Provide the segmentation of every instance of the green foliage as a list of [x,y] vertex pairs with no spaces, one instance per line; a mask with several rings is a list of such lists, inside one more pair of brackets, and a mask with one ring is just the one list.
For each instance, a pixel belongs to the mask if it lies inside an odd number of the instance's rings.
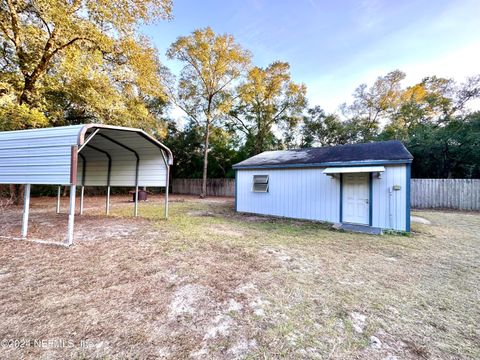
[[306,95],[306,86],[302,84],[296,84],[291,79],[289,63],[276,61],[265,68],[255,67],[249,70],[246,80],[236,88],[236,101],[229,114],[233,127],[244,133],[247,139],[248,153],[254,155],[266,150],[274,149],[279,142],[274,133],[274,127],[284,130],[284,144],[294,143],[294,139],[289,136],[294,133],[294,129],[298,126],[302,118],[302,113],[307,104]]
[[352,141],[370,141],[375,140],[380,132],[385,131],[392,138],[403,140],[407,140],[409,136],[409,130],[420,124],[447,122],[451,118],[462,113],[469,101],[480,96],[480,76],[471,77],[463,84],[457,84],[451,79],[439,78],[435,76],[424,78],[420,83],[402,89],[401,83],[406,74],[396,69],[384,76],[379,76],[373,85],[369,87],[365,84],[360,85],[353,94],[354,100],[351,104],[343,104],[341,108],[344,121],[358,131],[358,136],[353,137]]
[[405,143],[415,159],[412,165],[412,173],[414,177],[423,178],[480,178],[480,112],[476,112],[465,117],[466,118],[459,117],[452,119],[445,125],[440,126],[433,124],[421,124],[412,129],[410,137]]
[[211,144],[212,144],[209,155],[210,156],[211,172],[211,177],[222,178],[233,178],[235,175],[232,169],[232,165],[244,159],[242,156],[242,152],[237,151],[240,141],[236,133],[219,127],[215,127],[212,129]]
[[172,170],[172,178],[200,178],[202,173],[203,156],[202,151],[203,136],[200,130],[195,125],[190,123],[182,129],[179,129],[174,122],[170,122],[168,126],[168,134],[164,142],[166,146],[167,146],[174,151],[175,161]]
[[20,105],[14,101],[11,97],[4,96],[0,98],[0,131],[16,130],[29,128],[44,127],[48,125],[48,121],[44,114],[36,109],[32,109],[25,104]]
[[[161,132],[161,120],[149,107],[155,99],[165,98],[161,86],[157,53],[146,39],[139,35],[137,29],[140,24],[170,17],[172,0],[123,1],[117,2],[108,0],[96,1],[91,0],[66,2],[53,0],[31,2],[27,0],[7,0],[0,3],[0,38],[3,43],[0,53],[1,81],[8,85],[8,91],[0,94],[8,97],[24,110],[26,105],[30,110],[30,116],[22,115],[23,123],[15,128],[25,128],[39,126],[38,113],[43,113],[49,121],[42,126],[68,124],[93,121],[141,127],[152,131]],[[14,119],[4,118],[9,114],[4,112],[1,120],[14,124]]]
[[347,122],[342,122],[338,116],[334,114],[326,114],[324,110],[319,106],[307,110],[307,115],[304,117],[302,131],[302,147],[325,146],[343,144],[355,141],[350,137],[351,135]]
[[480,96],[480,75],[470,77],[464,84],[457,84],[451,79],[444,79],[433,76],[424,78],[420,83],[404,88],[400,85],[406,74],[399,71],[393,71],[385,76],[379,77],[372,86],[362,85],[355,90],[353,104],[342,104],[341,115],[327,114],[318,106],[308,110],[301,128],[303,147],[334,145],[379,140],[397,139],[404,142],[415,158],[412,167],[412,177],[449,178],[453,177],[466,178],[480,177],[479,113],[469,114],[466,106],[468,102]]
[[326,114],[321,107],[317,106],[308,110],[307,114],[304,118],[303,125],[301,130],[302,136],[302,147],[323,146],[331,146],[352,143],[364,142],[368,139],[374,139],[376,136],[369,125],[368,120],[358,118],[342,120],[338,114]]
[[226,34],[220,35],[216,34],[208,27],[203,29],[195,30],[191,35],[180,37],[172,44],[167,52],[168,58],[180,61],[184,66],[180,74],[178,84],[166,81],[169,91],[170,99],[194,121],[197,127],[203,129],[203,173],[202,196],[206,196],[206,184],[210,143],[210,134],[214,126],[222,122],[231,107],[233,84],[243,73],[250,62],[250,53],[237,44],[232,36]]
[[[192,122],[183,129],[178,129],[174,123],[169,123],[168,136],[165,140],[165,144],[175,151],[175,163],[172,169],[172,174],[174,178],[200,178],[203,174],[203,151],[204,153],[203,133],[202,129]],[[239,144],[239,138],[234,132],[226,130],[222,128],[213,126],[211,131],[209,157],[208,178],[217,178],[234,177],[234,173],[231,167],[234,163],[242,160],[247,156],[238,150]]]
[[365,84],[360,85],[353,94],[354,100],[351,105],[343,104],[341,107],[343,115],[351,124],[352,128],[357,128],[359,131],[358,141],[372,141],[380,128],[381,123],[388,119],[392,111],[399,104],[401,93],[401,82],[405,77],[405,73],[396,70],[378,78],[370,88]]
[[203,29],[195,30],[191,35],[178,38],[170,47],[167,52],[167,57],[182,62],[184,66],[180,74],[178,84],[169,84],[169,94],[172,101],[178,106],[199,126],[207,127],[214,122],[220,120],[230,108],[232,83],[240,77],[250,61],[250,54],[234,41],[233,36],[225,34],[221,35],[216,35],[210,27]]
[[[282,149],[289,146],[288,141],[293,143],[294,131],[300,130],[302,147],[325,146],[370,141],[396,139],[402,140],[415,158],[412,167],[412,177],[443,178],[453,177],[466,178],[480,177],[479,113],[469,114],[465,106],[469,101],[478,97],[480,93],[480,77],[472,77],[463,84],[456,84],[453,80],[431,77],[423,79],[420,83],[404,88],[399,83],[405,74],[394,72],[378,79],[370,88],[365,85],[356,89],[353,104],[344,105],[340,114],[328,114],[318,105],[304,112],[302,121],[283,122],[284,128],[290,130],[282,134],[275,123],[265,132],[259,136],[260,130],[274,107],[263,108],[263,103],[255,98],[265,90],[259,85],[267,83],[264,79],[248,84],[250,77],[237,87],[237,97],[251,95],[235,102],[230,112],[230,121],[217,128],[229,136],[217,138],[225,140],[211,146],[211,154],[216,154],[208,173],[210,177],[233,176],[230,166],[254,154],[259,142],[262,150]],[[171,147],[176,151],[180,148],[181,158],[185,159],[178,164],[176,172],[183,177],[198,177],[201,172],[201,155],[203,147],[201,143],[202,128],[189,127],[175,136],[176,143]],[[294,109],[287,109],[298,115],[302,111]],[[277,85],[288,77],[281,77]],[[245,91],[256,86],[255,90]],[[260,110],[258,115],[253,109]]]

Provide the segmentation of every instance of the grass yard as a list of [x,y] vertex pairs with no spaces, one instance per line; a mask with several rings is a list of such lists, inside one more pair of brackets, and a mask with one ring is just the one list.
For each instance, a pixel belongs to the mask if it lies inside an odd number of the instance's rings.
[[[422,211],[414,213],[431,221],[431,225],[413,223],[413,236],[372,236],[332,231],[327,225],[236,214],[231,199],[200,200],[192,197],[173,197],[168,221],[163,220],[163,206],[159,198],[139,208],[144,219],[131,219],[132,207],[124,198],[115,197],[110,219],[99,215],[104,199],[89,197],[86,201],[86,216],[77,218],[76,245],[69,249],[0,238],[0,325],[1,357],[10,359],[119,358],[192,358],[207,359],[254,358],[387,359],[480,359],[480,215],[475,213],[433,212]],[[66,216],[54,214],[55,199],[32,199],[32,237],[60,240],[66,232]],[[0,228],[3,235],[19,235],[21,208],[3,210],[0,216]],[[26,345],[19,348],[12,345],[14,338]]]

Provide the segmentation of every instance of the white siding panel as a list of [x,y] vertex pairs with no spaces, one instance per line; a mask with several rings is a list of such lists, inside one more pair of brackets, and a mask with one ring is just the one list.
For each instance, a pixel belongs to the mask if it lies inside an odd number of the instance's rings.
[[73,125],[75,126],[56,127],[36,129],[32,129],[19,131],[8,131],[0,132],[0,140],[20,139],[42,137],[47,137],[60,135],[65,136],[77,136],[80,130],[84,125]]
[[[387,165],[385,171],[379,180],[374,174],[373,177],[372,192],[373,190],[372,226],[381,228],[398,230],[402,231],[406,230],[406,169],[406,165]],[[399,185],[401,189],[397,191],[392,191],[391,197],[389,190],[395,185]]]
[[66,185],[70,183],[70,173],[64,173],[44,172],[46,173],[31,175],[33,174],[15,174],[15,176],[11,175],[2,174],[0,170],[0,184],[43,184],[41,185],[50,184],[57,184]]
[[15,166],[6,166],[0,165],[0,170],[2,175],[26,175],[31,174],[32,176],[45,174],[49,174],[46,170],[47,169],[51,170],[50,174],[53,173],[65,174],[70,172],[70,163],[60,163],[60,162],[56,164],[55,169],[51,169],[50,164],[42,163],[37,163],[31,164],[27,166],[18,164]]
[[[88,149],[84,149],[87,151],[82,151],[82,154],[85,156],[87,164],[85,174],[85,186],[106,186],[107,184],[108,162],[107,158],[104,154],[93,152],[95,151]],[[77,175],[77,184],[82,185],[83,162],[82,158],[79,156],[78,160]]]
[[81,126],[70,126],[72,127],[38,129],[19,131],[0,132],[0,183],[9,184],[70,184],[70,176],[71,146],[77,144],[78,134]]
[[40,148],[44,147],[48,148],[55,147],[69,146],[73,145],[77,143],[78,136],[76,135],[62,136],[56,135],[54,136],[40,136],[33,138],[7,139],[2,139],[0,145],[0,151],[4,150],[19,149]]
[[69,146],[51,147],[35,148],[35,147],[19,149],[8,149],[0,150],[0,161],[2,164],[5,159],[26,158],[24,157],[37,158],[43,158],[59,156],[63,157],[67,152],[69,157],[71,153],[71,145],[67,145]]
[[[133,153],[125,149],[102,138],[93,138],[90,144],[109,153],[112,159],[111,180],[111,186],[135,186],[136,157]],[[126,142],[126,145],[135,149],[138,153],[140,158],[139,167],[139,186],[156,187],[163,187],[166,183],[166,168],[160,150],[156,146],[152,149],[144,147],[145,151],[133,147],[131,142]],[[81,152],[85,157],[87,162],[85,186],[107,186],[108,163],[108,159],[106,155],[87,146]],[[81,179],[83,166],[83,162],[79,155],[77,174],[78,184],[82,184]],[[111,137],[118,141],[116,136]]]
[[[265,170],[237,170],[237,211],[245,212],[284,217],[334,222],[339,222],[339,181],[331,178],[322,173],[323,167],[313,169],[301,169],[283,170],[279,169]],[[253,175],[269,175],[269,193],[256,193],[252,192]],[[326,202],[322,199],[332,199]]]

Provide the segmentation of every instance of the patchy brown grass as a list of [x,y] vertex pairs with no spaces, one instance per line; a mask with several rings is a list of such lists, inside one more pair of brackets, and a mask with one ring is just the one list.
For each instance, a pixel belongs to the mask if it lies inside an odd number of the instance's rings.
[[[102,217],[103,198],[87,198],[85,216],[77,218],[76,245],[68,249],[0,238],[0,340],[50,341],[20,348],[4,344],[0,350],[3,358],[202,358],[228,358],[437,359],[474,359],[480,357],[480,303],[480,215],[473,213],[435,212],[422,211],[417,214],[431,221],[432,225],[414,224],[412,236],[372,236],[332,231],[327,225],[238,214],[233,212],[233,202],[228,199],[199,200],[193,197],[173,197],[169,221],[163,220],[163,205],[158,197],[140,207],[142,219],[131,218],[132,206],[123,197],[114,197],[111,218]],[[66,215],[55,215],[55,199],[42,198],[32,201],[32,238],[61,241],[66,231]],[[0,214],[0,230],[4,236],[18,236],[21,217],[21,208],[9,208]]]

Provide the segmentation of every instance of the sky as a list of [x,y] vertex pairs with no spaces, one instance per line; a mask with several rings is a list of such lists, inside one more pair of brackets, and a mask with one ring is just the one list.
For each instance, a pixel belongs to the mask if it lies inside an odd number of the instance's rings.
[[398,68],[407,73],[404,85],[413,84],[430,75],[453,78],[460,82],[473,75],[480,73],[480,0],[389,0],[206,0],[174,0],[173,19],[146,26],[142,30],[151,40],[160,53],[162,62],[177,74],[182,64],[166,59],[165,53],[170,44],[180,36],[187,35],[195,29],[210,26],[216,33],[231,33],[241,45],[252,52],[254,65],[264,67],[277,60],[290,62],[293,81],[307,84],[309,106],[319,105],[329,112],[335,112],[341,103],[350,101],[355,88],[362,83],[371,84],[378,77]]

